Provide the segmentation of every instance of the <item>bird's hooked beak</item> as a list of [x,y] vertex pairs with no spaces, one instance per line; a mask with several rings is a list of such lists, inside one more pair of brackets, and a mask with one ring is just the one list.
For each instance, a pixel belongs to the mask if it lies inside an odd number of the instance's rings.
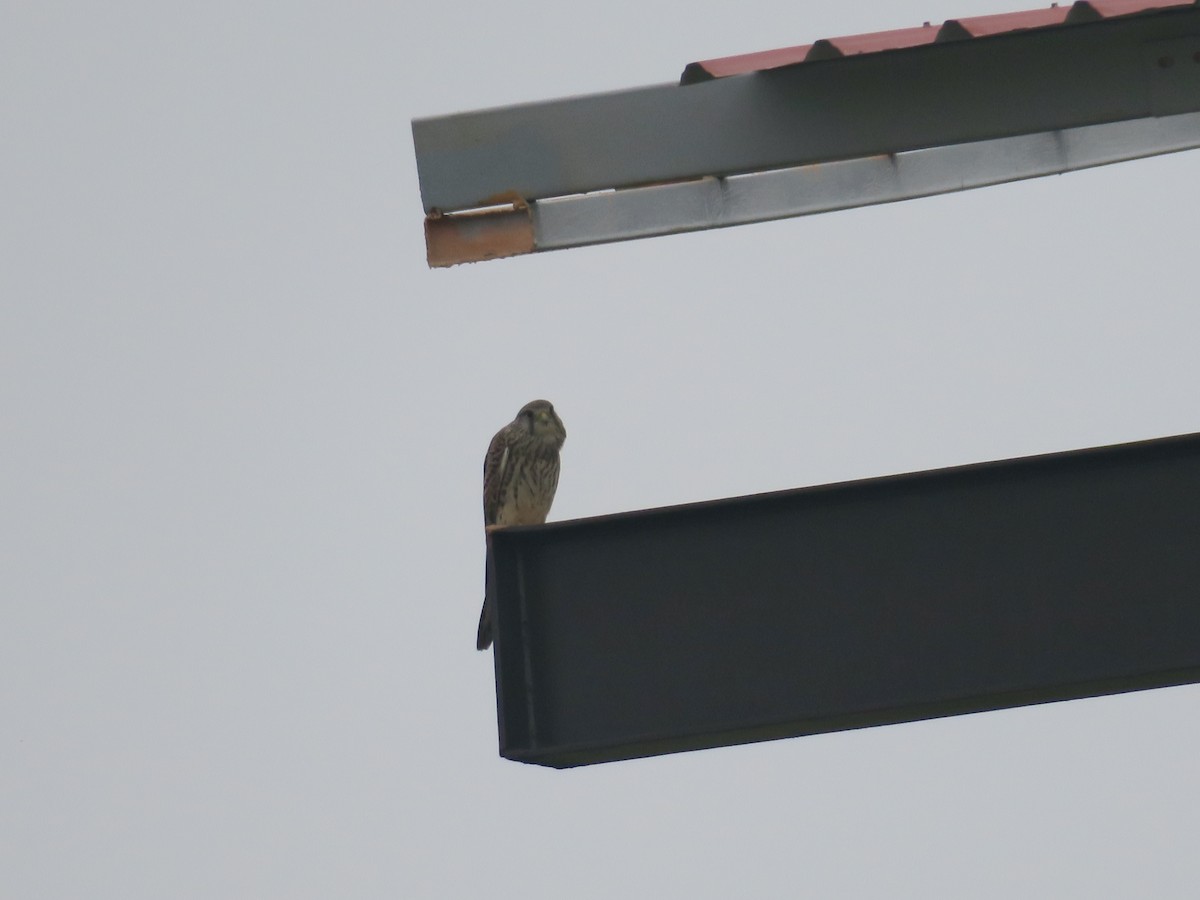
[[553,410],[548,409],[538,410],[536,416],[539,423],[544,434],[553,436],[558,439],[565,437],[565,430],[561,421]]

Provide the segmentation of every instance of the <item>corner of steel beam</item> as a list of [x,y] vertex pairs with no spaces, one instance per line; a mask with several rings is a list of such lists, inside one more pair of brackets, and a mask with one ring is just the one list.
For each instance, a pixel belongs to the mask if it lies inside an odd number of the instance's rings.
[[447,267],[462,263],[476,262],[531,253],[535,248],[533,220],[529,206],[521,199],[506,204],[453,213],[444,213],[434,210],[425,217],[425,231],[428,265],[432,268]]

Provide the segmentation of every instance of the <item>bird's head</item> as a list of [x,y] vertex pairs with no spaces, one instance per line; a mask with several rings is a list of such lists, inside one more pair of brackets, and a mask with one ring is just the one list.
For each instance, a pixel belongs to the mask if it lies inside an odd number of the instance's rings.
[[566,436],[565,427],[549,401],[543,400],[535,400],[528,403],[522,408],[517,417],[517,421],[521,423],[530,435],[554,442],[561,446]]

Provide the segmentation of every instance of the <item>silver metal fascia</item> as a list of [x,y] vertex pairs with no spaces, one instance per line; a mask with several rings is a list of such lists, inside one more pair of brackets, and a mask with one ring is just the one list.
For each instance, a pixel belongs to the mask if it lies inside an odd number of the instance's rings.
[[721,177],[707,177],[682,182],[546,199],[531,204],[536,252],[752,223],[936,195],[1082,169],[1200,147],[1200,112],[1164,117],[1148,118],[1015,137]]
[[480,209],[514,201],[523,204],[562,196],[874,157],[1200,111],[1200,6],[1185,6],[1144,14],[849,56],[686,85],[668,84],[413,120],[412,130],[423,209],[430,216]]

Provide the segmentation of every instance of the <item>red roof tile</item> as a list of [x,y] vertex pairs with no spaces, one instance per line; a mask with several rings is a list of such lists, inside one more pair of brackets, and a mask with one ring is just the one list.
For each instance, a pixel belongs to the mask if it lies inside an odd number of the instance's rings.
[[938,31],[937,27],[925,26],[827,39],[816,41],[806,59],[811,60],[877,52],[885,50],[924,45],[935,41]]
[[979,37],[985,37],[1008,32],[1060,25],[1066,21],[1069,8],[1055,6],[1050,8],[949,20],[944,23],[939,33],[940,41]]
[[1118,16],[1133,15],[1175,7],[1193,6],[1193,0],[1079,0],[1069,7],[1056,5],[1025,11],[949,20],[937,27],[931,25],[818,40],[814,43],[691,63],[685,69],[682,80],[684,84],[826,59],[903,49],[938,42],[988,37],[1017,31],[1071,25]]

